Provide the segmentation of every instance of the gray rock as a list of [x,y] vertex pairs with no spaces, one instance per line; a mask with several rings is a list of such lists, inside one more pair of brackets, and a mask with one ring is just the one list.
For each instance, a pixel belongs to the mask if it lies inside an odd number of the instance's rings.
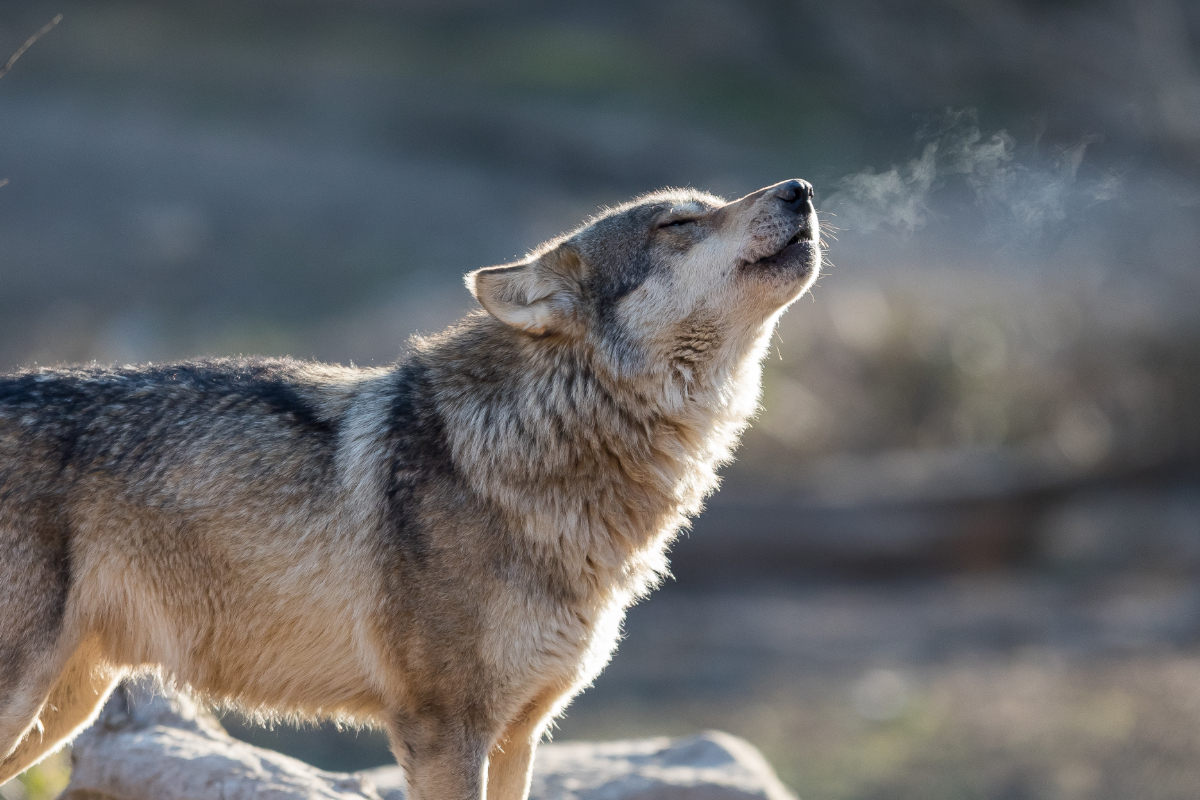
[[355,775],[323,772],[293,758],[242,743],[229,736],[212,716],[183,695],[155,693],[151,683],[121,684],[107,703],[95,724],[74,741],[71,781],[60,800],[265,800],[364,800],[381,800],[371,783]]
[[[406,800],[404,780],[400,767],[385,767],[358,774],[328,773],[289,757],[232,739],[211,715],[183,695],[157,692],[150,682],[122,684],[105,706],[97,722],[74,742],[72,779],[60,800],[321,800]],[[676,741],[665,738],[604,743],[547,744],[538,749],[531,798],[543,800],[793,800],[760,753],[743,740],[721,732],[709,732]]]
[[[598,743],[570,743],[541,745],[536,754],[531,800],[794,800],[761,754],[748,742],[723,732],[711,731],[678,740],[664,738]],[[385,767],[362,773],[377,787],[383,800],[402,800],[403,774],[399,767]]]

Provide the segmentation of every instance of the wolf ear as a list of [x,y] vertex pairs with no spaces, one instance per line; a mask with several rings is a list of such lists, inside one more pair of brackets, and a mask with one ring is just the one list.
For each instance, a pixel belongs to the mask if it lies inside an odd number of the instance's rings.
[[579,254],[571,248],[562,245],[533,260],[480,269],[467,274],[464,279],[468,289],[488,312],[506,324],[534,335],[565,332],[577,322],[583,264]]

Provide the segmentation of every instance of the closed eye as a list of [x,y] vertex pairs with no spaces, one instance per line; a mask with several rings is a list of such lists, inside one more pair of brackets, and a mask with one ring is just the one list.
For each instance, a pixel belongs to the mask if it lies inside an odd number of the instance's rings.
[[658,229],[673,227],[677,227],[684,226],[696,223],[698,220],[691,218],[681,218],[669,220],[658,225]]

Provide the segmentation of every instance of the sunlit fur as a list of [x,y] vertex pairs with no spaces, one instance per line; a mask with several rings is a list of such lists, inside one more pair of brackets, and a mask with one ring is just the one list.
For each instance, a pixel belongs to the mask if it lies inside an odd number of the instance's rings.
[[601,671],[616,645],[624,610],[664,575],[667,544],[717,484],[715,469],[729,458],[757,403],[761,357],[780,312],[813,282],[821,262],[811,204],[784,203],[782,183],[730,203],[688,190],[657,193],[604,213],[517,263],[471,272],[466,282],[484,308],[437,336],[414,341],[409,354],[390,369],[363,370],[288,360],[213,360],[164,366],[45,369],[0,376],[0,783],[16,775],[88,724],[117,679],[150,670],[205,697],[259,714],[351,720],[386,728],[416,800],[526,797],[533,748],[554,716]]

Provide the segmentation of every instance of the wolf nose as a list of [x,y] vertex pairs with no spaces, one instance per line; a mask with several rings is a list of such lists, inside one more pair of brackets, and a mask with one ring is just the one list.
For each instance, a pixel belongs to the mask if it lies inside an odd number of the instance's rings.
[[775,196],[793,211],[798,212],[811,210],[811,202],[814,196],[814,190],[811,184],[806,181],[798,180],[790,180],[779,185],[775,191]]

